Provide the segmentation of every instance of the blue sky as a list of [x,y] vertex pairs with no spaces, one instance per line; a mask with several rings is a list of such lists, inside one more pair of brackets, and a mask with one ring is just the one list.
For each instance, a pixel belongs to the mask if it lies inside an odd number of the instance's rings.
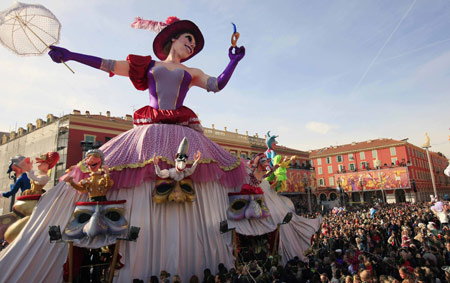
[[[212,94],[198,88],[191,89],[184,103],[198,114],[204,126],[222,129],[226,126],[228,130],[262,136],[269,130],[278,136],[279,144],[302,150],[307,150],[377,138],[409,139],[412,144],[423,145],[425,131],[429,134],[433,151],[439,151],[450,157],[450,9],[450,2],[443,0],[381,0],[303,1],[297,0],[275,1],[228,1],[202,0],[196,1],[88,0],[70,1],[43,0],[29,2],[42,4],[53,12],[62,24],[59,45],[74,51],[111,59],[123,60],[128,54],[153,55],[152,44],[155,34],[148,31],[131,29],[130,25],[135,16],[163,21],[169,16],[192,20],[200,27],[205,38],[205,46],[202,52],[184,64],[199,68],[209,75],[218,76],[229,62],[227,53],[234,21],[241,35],[238,44],[246,46],[246,56],[240,63],[228,85],[222,92]],[[11,131],[52,113],[58,116],[69,113],[74,109],[104,114],[108,109],[115,116],[124,116],[148,103],[148,94],[134,89],[128,79],[123,77],[108,78],[107,74],[73,62],[68,63],[76,71],[75,76],[63,66],[53,63],[48,56],[19,57],[0,45],[0,82],[3,101],[0,113],[0,131]],[[0,9],[6,9],[11,3],[3,0]]]

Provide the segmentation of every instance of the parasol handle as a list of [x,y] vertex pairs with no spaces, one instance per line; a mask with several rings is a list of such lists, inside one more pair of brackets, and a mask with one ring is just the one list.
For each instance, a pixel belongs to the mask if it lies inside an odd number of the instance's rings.
[[[25,27],[37,37],[46,47],[50,49],[49,45],[40,38],[32,29],[28,27],[26,23],[24,23],[22,19],[17,15],[16,14],[16,19]],[[74,74],[76,73],[61,59],[61,63],[62,63]]]
[[61,58],[61,63],[62,63],[74,74],[76,73],[65,63],[67,62],[64,62]]

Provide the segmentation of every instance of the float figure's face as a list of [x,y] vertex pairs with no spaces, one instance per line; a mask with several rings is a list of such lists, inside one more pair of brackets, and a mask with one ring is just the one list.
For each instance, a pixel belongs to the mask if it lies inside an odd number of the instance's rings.
[[81,239],[86,237],[91,239],[100,235],[118,235],[127,230],[128,224],[124,216],[124,209],[123,204],[110,204],[104,205],[98,204],[96,205],[80,205],[76,207],[71,220],[65,229],[64,234],[71,239]]
[[94,154],[90,155],[86,158],[86,162],[85,160],[87,166],[91,172],[97,172],[100,168],[102,164],[101,157]]
[[263,194],[259,194],[249,195],[241,194],[243,195],[229,195],[229,200],[230,206],[227,211],[228,219],[235,220],[241,220],[245,218],[249,219],[254,218],[263,218],[269,216],[270,214],[269,210],[265,203],[264,196]]
[[167,201],[172,202],[182,203],[187,202],[193,202],[196,197],[196,193],[194,189],[192,181],[189,179],[184,179],[180,181],[176,181],[168,179],[163,179],[156,182],[155,188],[152,195],[153,202],[158,203],[163,203]]

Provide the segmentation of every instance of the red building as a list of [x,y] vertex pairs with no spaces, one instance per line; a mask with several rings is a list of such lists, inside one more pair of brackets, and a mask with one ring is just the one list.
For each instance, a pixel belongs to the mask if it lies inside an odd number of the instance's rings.
[[[411,200],[421,201],[430,199],[430,195],[434,195],[434,192],[426,150],[409,143],[405,140],[400,141],[391,139],[378,139],[344,145],[330,147],[312,151],[310,157],[315,168],[318,184],[318,188],[321,200],[329,200],[337,197],[335,189],[335,195],[331,196],[333,189],[340,188],[345,193],[345,197],[350,201],[358,202],[362,200],[368,201],[374,198],[383,199],[389,202]],[[446,194],[450,194],[450,178],[444,175],[443,171],[448,165],[447,158],[440,153],[430,152],[430,156],[437,193],[441,198]]]

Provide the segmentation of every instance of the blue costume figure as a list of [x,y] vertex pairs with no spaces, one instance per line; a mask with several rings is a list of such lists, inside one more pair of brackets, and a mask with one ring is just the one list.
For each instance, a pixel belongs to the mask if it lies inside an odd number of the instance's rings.
[[265,152],[265,154],[270,160],[270,168],[272,169],[274,165],[273,162],[274,157],[277,155],[275,151],[274,150],[277,143],[276,138],[279,136],[273,136],[275,135],[270,136],[270,131],[267,132],[266,144],[268,148]]
[[2,193],[2,196],[8,198],[15,194],[20,188],[21,192],[31,188],[31,184],[29,179],[26,173],[27,171],[31,170],[32,166],[30,159],[23,156],[16,156],[10,159],[10,164],[8,169],[7,174],[10,174],[13,170],[18,178],[15,183],[11,187],[10,191]]

